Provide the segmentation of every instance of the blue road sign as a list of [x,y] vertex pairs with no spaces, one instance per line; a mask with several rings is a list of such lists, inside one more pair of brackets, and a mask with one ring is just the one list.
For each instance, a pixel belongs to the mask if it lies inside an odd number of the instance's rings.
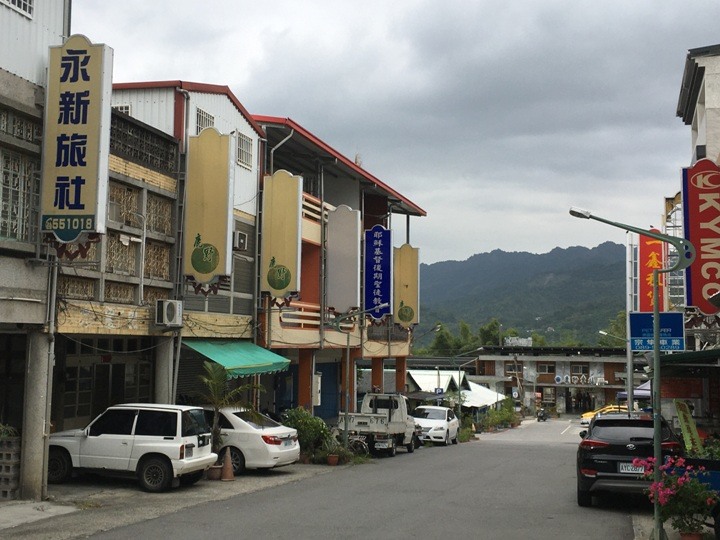
[[[661,351],[685,351],[684,314],[680,312],[660,312],[660,321],[659,344]],[[632,351],[652,351],[654,347],[653,313],[639,312],[632,312],[630,316],[630,346]]]

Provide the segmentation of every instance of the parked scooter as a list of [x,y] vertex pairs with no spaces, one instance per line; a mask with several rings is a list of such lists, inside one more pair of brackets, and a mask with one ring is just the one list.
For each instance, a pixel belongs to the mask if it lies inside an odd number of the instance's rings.
[[547,420],[549,415],[545,409],[546,408],[539,408],[537,412],[537,421],[545,421]]

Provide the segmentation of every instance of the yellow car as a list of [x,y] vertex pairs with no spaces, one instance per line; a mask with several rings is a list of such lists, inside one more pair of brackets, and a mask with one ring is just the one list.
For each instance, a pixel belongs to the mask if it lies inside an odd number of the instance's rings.
[[609,404],[591,411],[586,412],[581,415],[581,424],[585,425],[589,424],[593,417],[599,413],[624,412],[628,412],[627,406],[614,404]]

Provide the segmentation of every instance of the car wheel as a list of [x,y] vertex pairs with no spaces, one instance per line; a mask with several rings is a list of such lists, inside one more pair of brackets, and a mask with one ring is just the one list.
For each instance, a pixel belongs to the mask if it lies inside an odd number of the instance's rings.
[[451,443],[449,430],[447,430],[446,433],[444,444],[446,446],[450,445],[450,443]]
[[172,480],[172,469],[167,460],[159,457],[150,457],[141,461],[137,471],[138,480],[142,489],[149,492],[161,492],[168,489]]
[[183,486],[189,486],[193,485],[199,481],[203,477],[204,471],[200,470],[202,471],[198,471],[180,476],[180,484]]
[[405,445],[406,448],[408,453],[413,453],[415,449],[415,435],[411,436],[411,439],[409,444]]
[[233,470],[234,475],[238,475],[243,473],[246,469],[245,464],[245,459],[243,453],[238,449],[234,447],[230,447],[230,454]]
[[48,482],[54,484],[66,482],[72,476],[72,463],[69,455],[64,449],[58,448],[51,448],[49,452],[48,465]]
[[391,446],[392,447],[388,450],[388,454],[390,457],[394,457],[396,454],[396,445],[394,441],[392,441]]
[[577,488],[577,502],[578,506],[583,507],[588,507],[592,505],[592,496],[589,491],[581,490],[579,486]]
[[458,440],[459,434],[459,430],[460,429],[456,430],[455,436],[452,440],[452,444],[454,445],[457,445],[459,441]]

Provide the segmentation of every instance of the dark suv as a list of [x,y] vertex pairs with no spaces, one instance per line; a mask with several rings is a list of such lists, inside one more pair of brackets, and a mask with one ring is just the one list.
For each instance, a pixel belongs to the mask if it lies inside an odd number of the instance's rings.
[[[653,441],[654,429],[652,416],[646,413],[610,413],[596,416],[587,430],[580,432],[582,439],[577,452],[577,501],[579,506],[590,506],[592,502],[592,495],[607,492],[641,493],[651,485],[649,481],[643,478],[644,469],[633,465],[634,458],[646,459],[653,456]],[[663,419],[661,430],[661,443],[663,456],[682,454],[683,449],[679,439]]]

